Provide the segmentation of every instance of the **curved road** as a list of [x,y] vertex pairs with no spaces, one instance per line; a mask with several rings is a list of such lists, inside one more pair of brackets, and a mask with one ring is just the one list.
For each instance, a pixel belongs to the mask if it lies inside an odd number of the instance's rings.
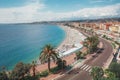
[[100,39],[100,40],[103,44],[103,51],[101,53],[97,54],[97,56],[96,57],[92,57],[88,60],[83,63],[85,64],[80,65],[80,68],[74,69],[68,73],[67,73],[63,76],[56,80],[92,80],[92,79],[89,74],[90,70],[88,70],[94,66],[98,66],[103,67],[103,66],[107,61],[110,56],[111,56],[113,49],[110,43],[103,39]]

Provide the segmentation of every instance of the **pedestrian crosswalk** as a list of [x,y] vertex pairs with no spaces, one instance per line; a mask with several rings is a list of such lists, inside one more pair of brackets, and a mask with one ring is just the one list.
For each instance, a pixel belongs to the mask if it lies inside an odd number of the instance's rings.
[[92,66],[85,64],[81,64],[80,66],[79,64],[79,69],[87,72],[91,72]]

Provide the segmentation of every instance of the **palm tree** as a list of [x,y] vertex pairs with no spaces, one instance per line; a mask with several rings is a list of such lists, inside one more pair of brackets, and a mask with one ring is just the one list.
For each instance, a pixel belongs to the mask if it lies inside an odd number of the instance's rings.
[[36,72],[35,73],[36,69],[36,65],[34,60],[32,63],[32,67],[33,75],[35,78],[35,74]]
[[64,69],[65,68],[67,63],[66,60],[63,60],[60,58],[59,57],[56,63],[58,68],[60,69]]
[[85,41],[83,43],[84,47],[88,48],[87,49],[87,53],[89,53],[91,48],[92,40],[92,38],[91,37],[87,37]]
[[99,80],[103,77],[104,73],[103,69],[99,67],[93,67],[90,73],[90,74],[93,78],[93,80]]
[[42,51],[39,59],[40,59],[41,63],[49,62],[48,63],[48,69],[50,73],[50,66],[51,58],[54,62],[58,59],[58,55],[54,49],[53,46],[52,46],[49,44],[45,46]]
[[94,35],[94,30],[92,29],[90,29],[91,34]]
[[91,37],[87,37],[83,44],[88,50],[88,54],[90,52],[94,52],[96,49],[99,42],[98,37],[97,36],[93,36]]

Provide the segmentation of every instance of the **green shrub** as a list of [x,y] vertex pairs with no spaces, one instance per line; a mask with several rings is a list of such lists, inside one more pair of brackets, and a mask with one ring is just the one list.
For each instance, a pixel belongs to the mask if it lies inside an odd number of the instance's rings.
[[61,70],[57,67],[55,67],[51,69],[51,73],[53,74],[57,73],[58,70]]
[[48,76],[49,73],[47,69],[46,71],[44,71],[40,73],[40,77],[44,77]]
[[112,43],[113,48],[115,49],[116,47],[115,43]]
[[76,56],[77,60],[83,58],[84,56],[82,52],[81,51],[77,51],[79,52],[76,52]]
[[27,76],[23,79],[26,80],[39,80],[40,77],[38,76]]
[[104,38],[106,38],[106,35],[101,36]]
[[120,78],[120,64],[116,63],[117,62],[112,62],[109,68],[110,71],[116,74],[116,76]]
[[82,53],[84,54],[81,54],[81,59],[84,59],[86,55],[87,54]]
[[56,63],[57,64],[57,68],[60,69],[62,69],[66,67],[66,63],[68,63],[66,61],[61,59],[62,58],[59,58]]

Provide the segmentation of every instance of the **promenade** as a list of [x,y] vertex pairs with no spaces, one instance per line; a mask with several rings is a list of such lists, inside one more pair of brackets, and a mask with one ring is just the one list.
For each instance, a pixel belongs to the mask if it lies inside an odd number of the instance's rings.
[[[60,57],[64,60],[66,60],[67,64],[67,65],[71,65],[76,61],[75,58],[76,57],[75,52],[83,48],[83,45],[81,44],[84,40],[86,37],[77,30],[69,27],[67,26],[60,25],[62,26],[60,26],[64,31],[65,29],[66,35],[66,37],[64,41],[58,46],[56,50],[59,52]],[[38,63],[37,67],[36,65],[36,72],[39,72],[37,73],[44,71],[48,69],[48,64],[47,63],[41,64]],[[61,72],[57,74],[50,74],[49,76],[41,78],[40,80],[50,80],[56,77],[61,75]],[[51,68],[53,68],[57,66],[56,63],[52,62],[51,63]],[[62,72],[64,73],[67,71]]]

